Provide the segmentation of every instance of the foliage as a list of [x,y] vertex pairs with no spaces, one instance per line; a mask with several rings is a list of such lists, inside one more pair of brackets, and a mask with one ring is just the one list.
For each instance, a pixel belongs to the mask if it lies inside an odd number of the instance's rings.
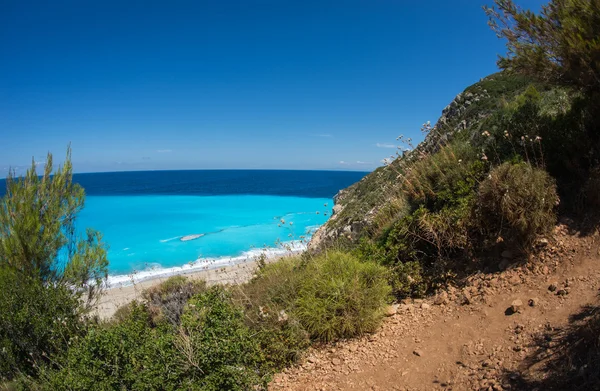
[[392,291],[397,298],[410,297],[422,297],[426,292],[427,286],[422,265],[419,261],[408,261],[406,262],[398,262],[390,266],[390,284],[392,288]]
[[579,93],[565,88],[555,88],[540,92],[531,85],[527,91],[519,96],[512,102],[508,102],[484,122],[485,129],[489,131],[475,136],[475,144],[484,149],[486,153],[496,165],[506,161],[518,162],[522,161],[545,168],[556,180],[561,197],[566,200],[561,207],[572,212],[576,210],[579,203],[578,197],[591,172],[599,162],[596,144],[588,132],[589,117],[593,115],[587,102]]
[[293,312],[294,303],[304,275],[303,267],[306,263],[299,257],[286,257],[275,262],[267,264],[259,270],[256,277],[249,282],[233,290],[236,301],[244,308],[246,324],[254,331],[255,335],[267,360],[267,365],[274,369],[280,369],[300,358],[300,353],[309,346],[309,336],[296,317]]
[[269,379],[270,370],[258,341],[253,332],[244,322],[243,312],[233,303],[227,290],[222,287],[212,287],[190,298],[182,315],[180,327],[174,327],[166,321],[155,327],[147,306],[135,302],[131,304],[129,314],[120,321],[91,327],[86,336],[71,347],[58,370],[45,369],[40,380],[37,384],[21,379],[25,385],[35,389],[60,390],[82,389],[89,390],[176,390],[183,389],[209,391],[263,389]]
[[171,276],[165,281],[159,284],[146,289],[141,295],[145,301],[154,323],[158,323],[165,320],[174,325],[178,325],[185,306],[188,300],[193,296],[206,290],[206,283],[202,280],[188,280],[185,276]]
[[42,374],[40,383],[31,387],[47,390],[71,390],[75,389],[86,390],[176,390],[184,388],[183,384],[185,369],[175,345],[175,335],[167,328],[151,328],[147,309],[144,305],[132,303],[130,315],[121,322],[114,324],[92,326],[87,335],[69,349],[67,356],[62,362],[59,370],[45,370]]
[[506,38],[508,54],[500,59],[498,64],[501,68],[533,76],[539,79],[559,84],[575,85],[585,91],[600,91],[600,0],[551,0],[549,4],[543,6],[540,13],[521,9],[511,0],[495,0],[496,7],[485,7],[490,20],[490,25],[500,38]]
[[543,169],[536,168],[527,163],[520,163],[516,164],[504,163],[491,171],[488,177],[479,186],[477,203],[480,226],[485,233],[485,237],[496,241],[500,238],[509,245],[515,246],[520,249],[524,249],[534,240],[536,236],[547,232],[554,226],[556,219],[554,209],[558,203],[558,198],[554,181]]
[[0,291],[2,295],[0,302],[0,379],[11,379],[18,375],[36,375],[40,365],[51,364],[53,357],[66,350],[71,340],[81,335],[83,331],[83,324],[80,318],[80,314],[77,310],[79,304],[70,291],[63,286],[56,286],[44,284],[39,280],[26,275],[4,265],[0,267]]
[[410,206],[406,196],[400,192],[399,196],[391,198],[383,205],[379,209],[373,220],[373,225],[369,231],[369,235],[372,236],[380,235],[389,225],[410,213]]
[[6,180],[6,193],[0,202],[0,290],[3,298],[0,304],[0,338],[2,342],[1,360],[2,378],[12,377],[18,374],[35,375],[42,364],[55,363],[71,341],[82,333],[83,317],[99,297],[107,271],[106,249],[102,243],[100,234],[90,230],[82,238],[76,231],[75,220],[84,203],[84,190],[73,182],[69,148],[64,166],[53,172],[52,155],[48,155],[43,175],[37,176],[35,161],[24,177],[16,179],[11,171]]
[[386,304],[389,298],[390,288],[386,281],[386,269],[372,262],[362,262],[347,253],[334,252],[317,257],[306,264],[305,277],[302,282],[295,305],[294,312],[302,324],[314,339],[325,341],[330,341],[340,338],[347,338],[373,331],[379,324]]
[[307,261],[299,257],[285,257],[275,262],[267,264],[261,269],[257,273],[256,277],[242,287],[243,297],[245,304],[249,306],[267,308],[271,311],[277,311],[283,309],[290,309],[295,301],[303,279],[305,278],[305,268]]
[[445,207],[452,207],[464,202],[464,198],[469,194],[483,171],[483,166],[476,158],[474,151],[469,145],[462,143],[456,143],[440,148],[437,153],[430,155],[421,155],[418,160],[408,166],[400,178],[403,188],[413,206],[425,205],[430,211],[438,211]]
[[246,390],[251,389],[256,385],[265,386],[268,379],[263,370],[264,359],[258,343],[252,332],[244,322],[242,311],[234,305],[228,292],[221,287],[212,287],[205,292],[193,297],[188,303],[181,319],[181,327],[177,341],[177,346],[185,360],[186,369],[193,380],[193,389],[204,390]]
[[71,154],[69,148],[64,165],[53,172],[52,155],[48,154],[43,176],[37,176],[35,161],[24,177],[16,179],[13,172],[9,172],[6,182],[6,193],[0,205],[0,263],[31,277],[36,278],[45,283],[67,286],[83,298],[90,308],[98,296],[103,282],[107,275],[107,265],[106,250],[102,242],[100,233],[88,229],[86,236],[81,237],[76,233],[75,218],[84,205],[84,189],[72,182]]
[[595,168],[590,174],[582,190],[583,201],[581,204],[587,209],[586,211],[588,214],[597,213],[600,211],[600,168]]

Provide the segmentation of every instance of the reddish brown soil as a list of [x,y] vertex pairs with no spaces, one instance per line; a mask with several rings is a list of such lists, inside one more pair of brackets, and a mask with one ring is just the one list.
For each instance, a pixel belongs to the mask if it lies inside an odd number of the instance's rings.
[[[270,390],[487,390],[521,389],[507,374],[518,370],[532,379],[542,379],[546,374],[540,364],[530,367],[528,358],[540,348],[534,344],[534,337],[542,334],[547,330],[565,326],[571,314],[577,313],[585,304],[596,303],[600,281],[600,255],[597,234],[582,237],[577,233],[569,233],[566,226],[560,225],[543,251],[523,266],[513,265],[503,272],[474,275],[463,287],[452,287],[434,297],[397,304],[397,313],[386,318],[380,330],[373,334],[357,339],[311,349],[298,365],[277,375],[270,386]],[[517,313],[512,313],[510,306],[520,300],[522,304]],[[552,292],[548,287],[553,284],[557,287]]]

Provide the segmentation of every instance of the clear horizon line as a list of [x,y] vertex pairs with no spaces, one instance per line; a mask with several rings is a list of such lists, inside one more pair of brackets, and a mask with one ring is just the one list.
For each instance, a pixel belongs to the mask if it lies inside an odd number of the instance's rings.
[[[85,174],[93,174],[116,173],[154,172],[157,171],[165,172],[184,171],[310,171],[349,172],[369,173],[374,171],[377,168],[370,170],[360,170],[339,168],[321,169],[307,169],[263,168],[205,168],[207,169],[199,168],[169,169],[154,169],[132,170],[95,171],[88,171],[80,172],[74,171],[72,175]],[[6,176],[1,176],[0,180],[6,179]]]

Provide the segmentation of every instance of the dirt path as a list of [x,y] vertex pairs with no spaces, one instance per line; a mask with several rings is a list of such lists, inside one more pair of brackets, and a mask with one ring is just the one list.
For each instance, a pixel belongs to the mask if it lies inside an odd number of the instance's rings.
[[[480,274],[472,277],[465,287],[450,290],[423,301],[417,300],[396,305],[397,313],[388,317],[379,331],[373,335],[311,350],[299,365],[277,375],[271,385],[269,390],[479,390],[518,389],[505,374],[520,369],[536,348],[532,342],[534,337],[549,329],[565,326],[571,314],[578,312],[583,305],[596,301],[600,279],[600,256],[597,237],[579,238],[566,232],[566,227],[560,225],[545,251],[526,266],[512,267],[501,273]],[[531,376],[544,376],[541,371]]]

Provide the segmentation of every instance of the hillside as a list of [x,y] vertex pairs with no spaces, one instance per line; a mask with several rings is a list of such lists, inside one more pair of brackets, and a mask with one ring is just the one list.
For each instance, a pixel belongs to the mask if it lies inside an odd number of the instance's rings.
[[[389,164],[378,168],[353,185],[340,191],[334,198],[335,203],[333,217],[314,236],[310,244],[311,249],[317,249],[346,239],[349,234],[355,241],[368,231],[377,229],[379,213],[394,202],[401,191],[397,178],[403,162],[415,158],[421,151],[434,152],[441,142],[447,143],[459,135],[464,139],[472,139],[480,131],[483,120],[489,117],[506,102],[510,101],[523,92],[530,84],[534,83],[532,79],[523,76],[495,73],[468,87],[460,93],[443,109],[440,117],[431,130],[426,135],[424,141],[416,146],[415,150],[404,152],[402,156]],[[411,147],[405,143],[398,148],[404,149]]]
[[589,352],[586,347],[597,346],[597,334],[600,330],[598,294],[600,275],[600,244],[598,235],[586,236],[573,229],[573,221],[566,220],[557,226],[548,240],[548,245],[526,264],[515,264],[505,271],[473,275],[463,286],[451,286],[424,300],[408,299],[392,306],[379,332],[351,341],[345,341],[311,350],[298,365],[277,376],[271,385],[270,390],[484,390],[598,390],[597,361],[600,357]]

